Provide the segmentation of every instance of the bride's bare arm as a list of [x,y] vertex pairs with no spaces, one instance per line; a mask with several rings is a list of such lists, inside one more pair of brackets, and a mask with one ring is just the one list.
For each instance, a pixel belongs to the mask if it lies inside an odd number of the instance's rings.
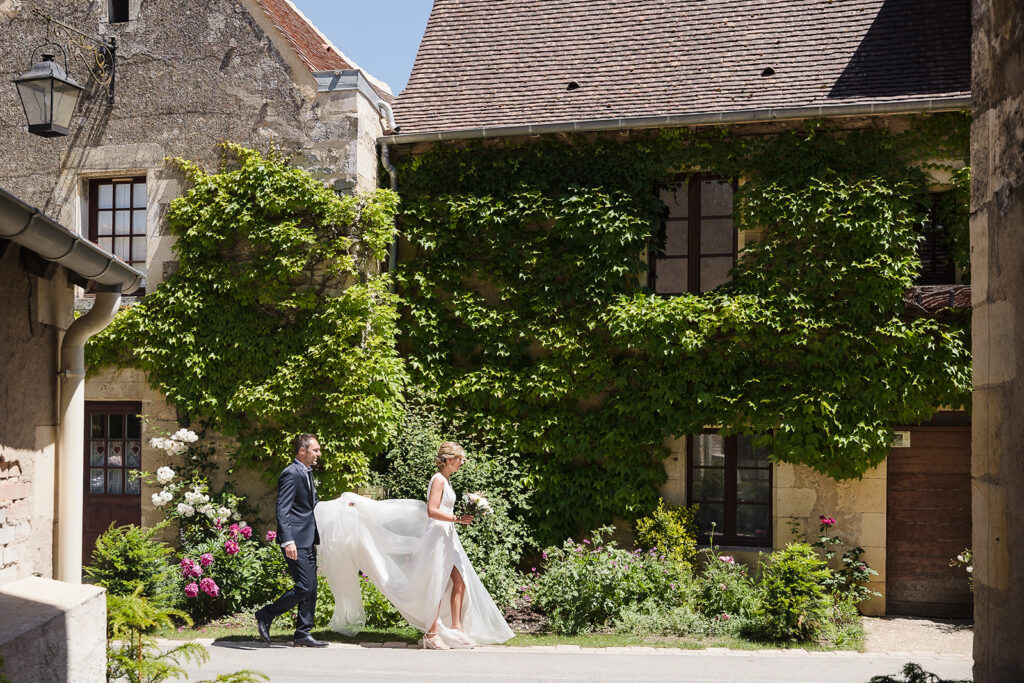
[[436,476],[431,482],[430,487],[427,504],[429,517],[440,521],[467,524],[472,521],[472,517],[467,515],[459,516],[455,516],[441,510],[440,506],[444,490],[444,485],[434,485],[442,479]]

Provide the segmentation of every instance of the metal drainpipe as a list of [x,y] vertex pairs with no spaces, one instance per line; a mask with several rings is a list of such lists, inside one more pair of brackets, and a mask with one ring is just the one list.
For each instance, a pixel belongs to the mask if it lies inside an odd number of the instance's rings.
[[93,308],[73,322],[64,335],[60,355],[60,433],[58,451],[58,500],[56,557],[54,564],[57,580],[77,584],[82,582],[82,545],[83,525],[85,420],[84,415],[85,391],[84,385],[85,369],[84,346],[86,341],[109,324],[118,310],[121,298],[121,286],[98,286]]
[[[382,143],[381,148],[381,154],[382,164],[388,172],[390,177],[390,184],[392,191],[397,191],[398,178],[397,175],[397,170],[390,160],[389,155],[389,147],[387,143]],[[398,237],[396,233],[395,239],[389,245],[388,268],[388,272],[393,273],[397,266],[398,258]],[[390,283],[389,288],[393,294],[396,290],[396,285],[393,278]]]

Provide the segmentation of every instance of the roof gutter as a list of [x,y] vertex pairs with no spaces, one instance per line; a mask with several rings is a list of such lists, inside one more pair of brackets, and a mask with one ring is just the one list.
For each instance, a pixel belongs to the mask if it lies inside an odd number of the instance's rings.
[[43,258],[67,268],[85,280],[92,280],[108,291],[118,291],[125,294],[133,292],[140,287],[143,277],[141,272],[50,218],[34,207],[23,202],[0,187],[0,238],[7,239],[34,252]]
[[377,141],[382,144],[406,144],[424,142],[511,137],[515,136],[696,126],[855,116],[951,112],[970,108],[971,96],[950,96],[925,100],[809,106],[784,108],[772,108],[701,113],[600,119],[445,131],[380,136]]

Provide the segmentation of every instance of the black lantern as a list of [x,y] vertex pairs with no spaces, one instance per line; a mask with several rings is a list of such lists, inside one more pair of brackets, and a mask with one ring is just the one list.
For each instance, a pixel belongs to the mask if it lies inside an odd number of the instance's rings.
[[53,54],[42,54],[42,61],[35,63],[29,71],[14,80],[28,121],[28,129],[30,133],[46,137],[64,136],[68,134],[71,119],[76,107],[79,96],[84,88],[66,74],[66,69],[55,63]]

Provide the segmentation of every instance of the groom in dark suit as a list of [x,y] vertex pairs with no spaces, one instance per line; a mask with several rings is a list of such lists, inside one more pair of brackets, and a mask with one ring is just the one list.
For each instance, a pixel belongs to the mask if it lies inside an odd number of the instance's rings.
[[281,545],[294,586],[275,601],[259,610],[255,614],[260,639],[267,644],[271,644],[269,631],[272,620],[297,605],[298,616],[293,643],[295,647],[324,647],[328,644],[311,637],[317,596],[317,577],[316,547],[320,540],[313,512],[317,499],[312,472],[320,455],[320,445],[313,434],[304,434],[293,440],[295,460],[284,469],[279,477],[276,508],[277,526],[277,540]]

